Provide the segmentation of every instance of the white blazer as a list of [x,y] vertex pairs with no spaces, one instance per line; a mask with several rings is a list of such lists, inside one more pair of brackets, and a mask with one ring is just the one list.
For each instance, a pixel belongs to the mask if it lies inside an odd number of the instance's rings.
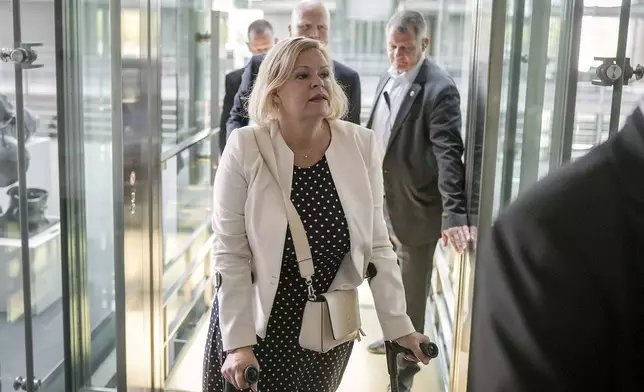
[[[212,225],[214,233],[212,255],[214,272],[221,274],[221,282],[217,294],[223,347],[225,351],[256,344],[256,336],[264,338],[279,281],[287,226],[287,218],[281,190],[259,152],[253,132],[260,125],[252,125],[232,131],[220,161],[215,178]],[[406,313],[406,305],[400,270],[388,234],[383,214],[383,181],[381,164],[375,135],[371,130],[348,122],[338,120],[330,122],[332,138],[326,153],[327,162],[348,222],[351,249],[343,261],[329,291],[354,288],[362,284],[369,262],[373,263],[378,271],[370,285],[374,298],[375,306],[385,339],[395,339],[413,332],[414,328]],[[270,134],[282,186],[290,192],[293,172],[294,156],[282,137],[277,124],[260,129]],[[251,271],[256,281],[251,283]]]

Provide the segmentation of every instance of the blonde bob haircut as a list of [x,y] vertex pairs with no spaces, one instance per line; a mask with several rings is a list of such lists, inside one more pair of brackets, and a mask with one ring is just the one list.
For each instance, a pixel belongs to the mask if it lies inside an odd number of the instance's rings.
[[348,100],[342,88],[336,81],[330,56],[326,48],[318,41],[302,37],[296,37],[283,40],[270,49],[260,66],[258,74],[248,102],[248,115],[251,120],[261,126],[267,126],[270,122],[278,119],[279,111],[279,104],[275,101],[276,90],[285,84],[291,77],[299,55],[315,48],[320,51],[329,65],[330,73],[330,80],[329,103],[330,109],[325,118],[330,121],[341,118],[346,114],[348,106]]

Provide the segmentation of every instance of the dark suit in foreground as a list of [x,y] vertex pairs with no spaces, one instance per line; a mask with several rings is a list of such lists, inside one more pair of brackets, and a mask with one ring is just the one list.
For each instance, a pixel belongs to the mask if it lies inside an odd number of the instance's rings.
[[553,392],[628,391],[642,390],[644,383],[644,223],[644,118],[638,108],[617,135],[578,160],[546,178],[522,196],[501,216],[481,244],[477,258],[468,392],[543,391]]
[[[234,98],[234,105],[230,111],[230,115],[226,126],[228,135],[234,130],[242,127],[248,125],[249,119],[246,105],[259,70],[260,65],[266,54],[260,54],[252,57],[246,66],[243,73],[240,86],[238,91]],[[349,109],[347,115],[342,119],[360,125],[361,95],[361,88],[359,74],[347,66],[333,60],[334,73],[336,79],[343,88],[349,101]]]

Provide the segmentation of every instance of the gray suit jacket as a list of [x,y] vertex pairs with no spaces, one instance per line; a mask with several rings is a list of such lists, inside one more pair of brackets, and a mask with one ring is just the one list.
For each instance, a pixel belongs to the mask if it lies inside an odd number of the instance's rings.
[[[389,142],[383,161],[383,172],[387,207],[396,236],[405,245],[423,245],[436,240],[442,230],[456,226],[467,225],[466,200],[464,192],[465,172],[462,160],[464,149],[461,133],[460,95],[453,80],[442,68],[429,59],[424,59],[419,72],[401,106],[393,125]],[[382,77],[377,88],[376,100],[381,94],[390,76],[386,72]],[[373,109],[366,127],[371,128],[374,115]]]

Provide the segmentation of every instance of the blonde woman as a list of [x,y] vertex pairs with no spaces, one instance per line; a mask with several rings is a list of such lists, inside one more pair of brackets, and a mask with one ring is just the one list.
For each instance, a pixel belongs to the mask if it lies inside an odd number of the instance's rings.
[[[340,120],[347,108],[346,96],[335,80],[328,52],[320,42],[305,38],[293,38],[282,41],[269,51],[261,66],[249,103],[249,116],[255,124],[232,132],[220,162],[214,185],[213,227],[215,238],[213,249],[213,268],[221,280],[213,308],[204,364],[203,392],[223,392],[223,377],[240,390],[251,388],[265,392],[331,392],[337,390],[354,344],[349,341],[325,353],[303,349],[298,341],[308,289],[299,272],[281,188],[260,153],[255,132],[265,132],[270,138],[278,172],[302,221],[309,242],[315,270],[313,286],[316,293],[355,288],[362,283],[369,264],[373,264],[378,272],[370,283],[379,320],[386,339],[394,340],[414,353],[408,360],[429,362],[418,346],[430,340],[416,331],[406,313],[406,303],[397,259],[390,243],[383,215],[383,180],[375,136],[368,129]],[[250,387],[243,378],[244,369],[253,365],[260,369],[259,383]]]

